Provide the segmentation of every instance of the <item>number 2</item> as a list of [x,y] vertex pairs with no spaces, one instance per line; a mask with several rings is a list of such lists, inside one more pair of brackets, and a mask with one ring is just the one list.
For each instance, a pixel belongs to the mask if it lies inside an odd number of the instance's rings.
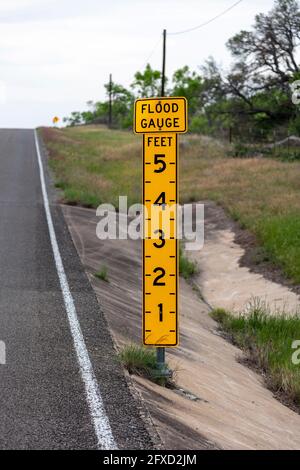
[[159,282],[159,280],[163,278],[165,275],[165,270],[163,268],[159,267],[156,267],[153,272],[156,273],[160,272],[161,274],[158,275],[154,280],[153,285],[156,286],[164,286],[166,285],[165,282]]

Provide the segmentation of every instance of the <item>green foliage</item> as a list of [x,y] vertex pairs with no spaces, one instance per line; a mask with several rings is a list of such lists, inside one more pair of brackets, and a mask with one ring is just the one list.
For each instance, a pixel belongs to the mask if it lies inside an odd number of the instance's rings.
[[63,118],[63,123],[64,121],[67,125],[72,126],[79,125],[83,123],[82,113],[75,111],[77,112],[72,112],[70,116],[68,117]]
[[[139,346],[134,344],[130,344],[123,347],[119,353],[118,358],[122,365],[127,369],[130,374],[135,374],[146,378],[162,386],[170,385],[174,385],[170,377],[161,375],[161,372],[158,367],[156,356],[156,352],[154,348]],[[169,370],[167,363],[166,365],[167,370]]]
[[[132,128],[134,95],[128,90],[121,85],[113,82],[111,86],[112,100],[112,122],[113,126],[121,128]],[[95,102],[89,101],[87,104],[90,110],[79,113],[81,112],[73,112],[68,118],[64,118],[64,120],[69,126],[73,126],[82,124],[101,123],[103,124],[108,122],[109,106],[109,101],[99,102]],[[109,83],[105,85],[107,96],[109,93],[110,85]]]
[[197,115],[192,117],[190,121],[189,128],[190,132],[195,133],[205,134],[209,134],[209,123],[208,119],[206,115],[202,114],[203,115]]
[[268,156],[272,158],[275,158],[283,162],[288,162],[292,163],[293,162],[300,161],[300,147],[298,146],[295,147],[287,145],[285,146],[276,147],[274,148],[264,152],[266,156]]
[[295,117],[290,120],[289,125],[289,131],[290,135],[300,136],[300,114],[297,113]]
[[134,77],[134,81],[131,85],[132,89],[136,91],[138,97],[146,98],[149,97],[154,97],[161,96],[161,72],[151,68],[150,64],[147,64],[146,68],[145,68],[144,72],[136,72]]
[[223,330],[229,334],[234,342],[246,352],[250,361],[259,367],[267,374],[269,386],[274,390],[283,392],[299,406],[300,404],[300,366],[293,364],[292,359],[293,350],[292,345],[295,340],[300,338],[300,317],[297,313],[294,317],[290,317],[278,312],[278,315],[271,315],[266,306],[256,298],[250,307],[250,311],[238,316],[234,316],[222,309],[215,309],[211,314],[214,319],[219,322]]
[[94,276],[101,280],[106,281],[104,282],[109,282],[108,275],[108,271],[106,266],[103,266],[99,271],[94,274]]
[[179,254],[179,272],[182,277],[187,280],[189,279],[197,273],[197,266],[195,262],[189,260],[185,255],[183,250],[181,246],[180,245]]
[[257,234],[260,240],[262,240],[266,251],[276,263],[282,266],[287,276],[293,280],[295,284],[300,284],[300,223],[299,214],[290,213],[289,215],[274,215],[257,222]]
[[137,345],[132,344],[126,346],[122,349],[118,355],[119,359],[124,367],[132,374],[135,374],[149,377],[156,368],[156,355],[154,349],[145,348]]
[[[112,97],[112,111],[113,123],[118,127],[124,128],[128,125],[129,119],[131,121],[128,127],[132,126],[133,109],[134,97],[132,93],[121,85],[117,84],[113,82],[111,87]],[[110,85],[106,83],[105,87],[108,95],[109,91]],[[106,111],[108,112],[108,108]]]
[[238,158],[247,158],[249,155],[249,150],[247,146],[240,142],[238,142],[233,145],[233,150],[230,151],[230,155],[233,157]]
[[203,87],[203,78],[194,71],[192,73],[187,65],[176,71],[173,75],[173,85],[172,96],[183,96],[187,98],[189,105],[189,112],[191,116],[194,116],[196,112],[203,108],[203,99],[202,95]]

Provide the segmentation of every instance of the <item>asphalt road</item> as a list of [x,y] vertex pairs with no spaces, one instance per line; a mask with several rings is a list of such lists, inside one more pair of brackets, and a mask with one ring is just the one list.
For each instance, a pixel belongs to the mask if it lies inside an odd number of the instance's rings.
[[[99,447],[89,404],[89,398],[76,352],[53,254],[46,217],[33,130],[0,130],[0,341],[4,341],[6,346],[6,365],[0,365],[0,449],[95,449]],[[123,373],[116,360],[114,346],[103,314],[83,269],[67,228],[48,176],[45,158],[42,151],[43,165],[45,169],[47,190],[50,195],[50,207],[59,248],[88,355],[104,406],[104,414],[108,421],[117,447],[121,449],[152,448],[151,440],[140,414],[140,404],[131,394]]]

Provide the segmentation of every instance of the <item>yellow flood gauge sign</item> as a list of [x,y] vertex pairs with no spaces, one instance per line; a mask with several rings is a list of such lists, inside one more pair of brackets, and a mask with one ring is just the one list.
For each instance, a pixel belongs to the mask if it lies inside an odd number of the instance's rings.
[[187,103],[185,98],[139,99],[135,102],[135,133],[143,133],[143,199],[144,209],[143,228],[144,232],[143,243],[143,341],[146,346],[169,347],[178,346],[178,291],[179,263],[177,225],[178,180],[178,133],[183,133],[187,131]]

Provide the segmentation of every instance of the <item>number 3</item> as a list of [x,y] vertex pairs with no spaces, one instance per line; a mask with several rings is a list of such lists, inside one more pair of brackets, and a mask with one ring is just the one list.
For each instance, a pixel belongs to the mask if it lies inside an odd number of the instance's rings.
[[160,234],[159,239],[161,242],[161,244],[158,244],[156,241],[154,244],[155,247],[160,249],[164,247],[166,242],[164,236],[165,238],[165,235],[163,231],[164,230],[158,229],[160,230],[157,230],[153,233],[155,234],[159,233]]

